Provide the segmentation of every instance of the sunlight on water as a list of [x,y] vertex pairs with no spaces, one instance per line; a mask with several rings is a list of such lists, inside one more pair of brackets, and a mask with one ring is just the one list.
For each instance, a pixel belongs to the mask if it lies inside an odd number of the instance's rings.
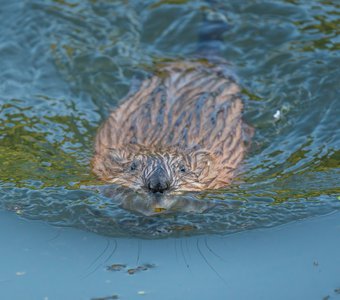
[[[23,2],[3,1],[0,17],[0,25],[3,29],[0,41],[0,202],[2,208],[11,210],[24,217],[43,220],[62,226],[73,226],[112,236],[136,235],[147,238],[184,234],[211,233],[227,233],[252,228],[272,226],[315,215],[327,213],[339,208],[340,180],[339,66],[340,62],[339,16],[340,6],[333,1],[276,1],[272,3],[261,1],[69,1],[59,0],[42,1],[37,0]],[[190,194],[174,197],[163,204],[169,213],[153,216],[144,216],[163,208],[138,195],[117,187],[105,187],[92,175],[90,166],[94,136],[99,125],[124,96],[155,69],[157,62],[167,59],[185,58],[194,55],[199,45],[199,35],[204,25],[204,14],[217,16],[228,23],[223,42],[218,44],[220,56],[231,62],[242,86],[245,102],[245,118],[256,130],[251,150],[238,178],[230,188],[212,193]]]

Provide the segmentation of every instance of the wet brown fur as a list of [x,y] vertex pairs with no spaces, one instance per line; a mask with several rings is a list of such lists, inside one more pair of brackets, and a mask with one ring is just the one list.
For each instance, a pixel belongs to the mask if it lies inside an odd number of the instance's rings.
[[215,64],[202,61],[181,61],[165,63],[158,70],[156,74],[143,81],[138,91],[128,96],[119,107],[114,110],[100,128],[96,136],[95,153],[93,160],[93,170],[102,180],[123,185],[137,190],[145,188],[145,178],[153,172],[153,167],[161,163],[167,171],[171,181],[170,191],[194,191],[223,188],[229,184],[235,175],[235,171],[243,159],[246,151],[246,140],[249,136],[249,128],[242,122],[242,110],[243,106],[240,96],[240,89],[232,76],[228,74],[228,66],[224,63]]

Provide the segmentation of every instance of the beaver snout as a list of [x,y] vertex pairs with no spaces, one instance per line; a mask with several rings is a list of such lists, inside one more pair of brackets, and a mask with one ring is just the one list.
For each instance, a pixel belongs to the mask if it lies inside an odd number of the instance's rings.
[[168,190],[169,190],[170,186],[170,180],[167,175],[165,171],[160,167],[158,167],[148,179],[146,185],[149,191],[153,193],[163,193]]

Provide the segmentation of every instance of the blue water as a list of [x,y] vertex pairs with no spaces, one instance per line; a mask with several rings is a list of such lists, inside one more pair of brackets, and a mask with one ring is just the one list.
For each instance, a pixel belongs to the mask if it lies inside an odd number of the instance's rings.
[[[3,299],[46,299],[85,300],[116,295],[121,299],[257,299],[324,299],[327,295],[336,300],[340,297],[335,290],[339,289],[340,259],[338,253],[340,242],[340,217],[338,213],[264,230],[254,230],[226,236],[206,235],[194,237],[175,239],[148,240],[119,238],[108,238],[90,233],[69,228],[55,228],[40,222],[19,219],[12,214],[1,211],[0,225],[1,231],[0,239],[1,247],[0,293]],[[154,264],[153,268],[130,275],[126,271],[144,264]],[[109,271],[105,268],[113,264],[126,264],[126,268],[120,271]]]
[[[153,299],[198,299],[226,299],[225,295],[233,299],[321,299],[326,296],[336,297],[334,290],[340,286],[337,252],[339,243],[337,218],[340,205],[340,105],[339,98],[340,56],[339,21],[340,7],[337,1],[312,0],[242,1],[89,1],[40,0],[20,1],[0,0],[0,179],[1,247],[0,297],[8,299],[88,299],[116,294],[124,300],[142,297],[137,291],[145,291],[144,297]],[[114,187],[104,187],[91,173],[90,163],[96,130],[109,113],[138,82],[150,74],[159,60],[191,57],[200,44],[198,36],[204,25],[203,13],[224,21],[227,25],[222,42],[216,43],[220,56],[230,62],[242,88],[245,105],[244,119],[255,128],[255,135],[241,174],[231,187],[212,193],[188,194],[176,214],[147,217],[121,208],[122,193]],[[156,264],[155,268],[130,275],[125,270],[111,273],[105,270],[106,264],[126,263],[132,269],[143,263]],[[321,262],[314,267],[314,259]]]

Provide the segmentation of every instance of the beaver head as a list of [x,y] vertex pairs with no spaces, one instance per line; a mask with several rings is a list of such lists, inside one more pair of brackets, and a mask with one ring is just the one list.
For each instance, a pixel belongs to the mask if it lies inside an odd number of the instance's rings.
[[226,66],[222,64],[213,64],[202,62],[168,62],[155,74],[144,80],[137,91],[132,91],[127,97],[110,115],[100,128],[96,136],[93,170],[101,179],[154,195],[161,194],[224,188],[229,185],[236,174],[236,170],[242,161],[247,147],[246,143],[248,135],[242,120],[243,105],[240,94],[240,89],[234,78],[225,71]]
[[198,151],[178,151],[178,149],[155,149],[151,150],[142,147],[130,146],[120,148],[110,149],[96,154],[93,161],[94,171],[100,178],[107,182],[114,183],[136,190],[154,194],[177,193],[183,191],[198,191],[209,188],[210,184],[218,175],[214,166],[214,160],[211,154],[207,151],[200,150]]

